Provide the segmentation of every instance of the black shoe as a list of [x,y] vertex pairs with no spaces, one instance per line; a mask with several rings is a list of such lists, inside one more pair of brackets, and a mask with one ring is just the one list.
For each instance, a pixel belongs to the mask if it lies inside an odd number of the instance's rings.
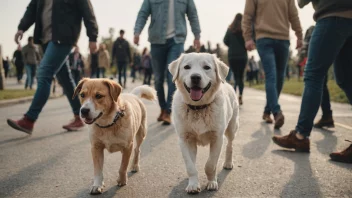
[[321,119],[316,123],[314,125],[315,128],[321,128],[325,127],[329,128],[333,128],[335,127],[334,122],[332,115],[326,116],[323,115]]

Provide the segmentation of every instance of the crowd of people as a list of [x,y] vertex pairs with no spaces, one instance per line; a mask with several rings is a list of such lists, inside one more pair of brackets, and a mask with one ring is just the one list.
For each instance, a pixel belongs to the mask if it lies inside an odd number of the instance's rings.
[[[36,24],[33,38],[26,47],[23,58],[28,75],[31,76],[32,67],[39,64],[37,74],[38,84],[34,99],[27,113],[19,120],[8,120],[8,124],[18,130],[28,133],[32,132],[34,124],[38,117],[48,98],[52,76],[56,76],[69,100],[74,116],[73,121],[63,127],[68,130],[76,130],[84,126],[78,115],[80,107],[78,99],[71,99],[72,94],[79,77],[72,77],[71,73],[80,73],[84,67],[84,63],[77,47],[70,56],[71,49],[76,45],[81,28],[81,19],[85,22],[90,50],[89,63],[91,71],[91,77],[104,77],[110,61],[110,67],[117,65],[118,81],[122,86],[126,88],[127,68],[131,65],[131,74],[134,80],[138,71],[144,67],[145,72],[144,83],[151,84],[151,74],[154,74],[154,85],[157,92],[160,109],[160,114],[157,120],[167,125],[171,123],[171,111],[172,97],[176,87],[172,80],[172,76],[167,69],[169,64],[180,56],[184,51],[184,44],[187,36],[186,15],[189,20],[194,37],[193,47],[185,52],[207,52],[206,47],[200,43],[201,31],[196,6],[193,0],[187,0],[188,4],[172,0],[159,1],[155,3],[144,0],[138,14],[134,29],[134,44],[138,45],[142,31],[149,17],[152,21],[148,39],[151,44],[151,53],[144,49],[141,56],[137,53],[131,54],[130,45],[124,37],[124,31],[120,30],[120,35],[113,44],[111,59],[105,45],[101,44],[99,50],[97,45],[98,27],[90,0],[84,0],[80,5],[63,3],[62,1],[46,1],[43,6],[32,0],[29,5],[18,27],[18,31],[15,37],[17,43],[32,24]],[[285,117],[279,102],[279,98],[287,71],[287,65],[289,57],[290,39],[289,32],[292,27],[296,37],[296,47],[303,55],[298,64],[300,68],[305,66],[304,77],[305,85],[302,100],[301,109],[296,128],[285,136],[274,136],[273,140],[278,146],[303,152],[310,152],[310,142],[309,137],[312,130],[314,120],[320,105],[324,109],[323,118],[316,126],[333,126],[332,113],[326,87],[327,71],[332,64],[334,65],[337,84],[344,90],[351,104],[352,102],[352,80],[351,59],[350,55],[352,51],[352,2],[348,0],[331,1],[327,0],[297,0],[301,8],[311,2],[315,10],[314,17],[316,23],[315,28],[310,30],[311,34],[304,38],[297,8],[294,0],[280,1],[273,0],[267,1],[247,0],[243,14],[237,14],[227,30],[223,41],[228,47],[228,63],[235,80],[234,88],[238,94],[240,103],[243,104],[244,84],[244,76],[247,67],[251,74],[250,79],[258,82],[258,72],[260,67],[252,56],[248,61],[248,52],[257,49],[265,76],[266,104],[263,110],[263,120],[267,123],[273,123],[277,130],[285,124]],[[352,143],[346,150],[330,154],[332,160],[352,163]],[[38,56],[31,47],[33,42],[42,46],[45,52],[42,58]],[[70,10],[80,10],[80,12],[62,12],[60,8]],[[60,18],[64,13],[64,23],[53,19]],[[68,56],[69,67],[62,66]],[[28,85],[31,89],[32,76],[28,78]],[[168,91],[163,86],[166,79]],[[73,29],[69,34],[65,29]],[[21,60],[17,52],[16,60]]]

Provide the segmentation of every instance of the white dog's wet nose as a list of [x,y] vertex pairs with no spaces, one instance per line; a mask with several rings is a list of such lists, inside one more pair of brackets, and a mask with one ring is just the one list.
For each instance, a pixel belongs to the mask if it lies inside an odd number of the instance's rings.
[[191,77],[191,83],[194,85],[199,85],[199,84],[201,80],[201,75],[197,74],[192,74]]

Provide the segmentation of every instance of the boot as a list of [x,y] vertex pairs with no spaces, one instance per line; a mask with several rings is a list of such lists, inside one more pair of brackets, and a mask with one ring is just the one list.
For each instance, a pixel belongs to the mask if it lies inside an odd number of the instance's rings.
[[8,125],[17,130],[24,132],[28,134],[32,134],[33,129],[35,121],[30,120],[27,116],[25,116],[19,120],[15,120],[7,119],[7,121]]
[[239,104],[242,105],[243,105],[243,103],[242,96],[239,96]]
[[[330,154],[330,157],[332,161],[334,161],[346,163],[352,163],[352,144],[344,150],[340,152],[335,152]],[[345,141],[352,143],[351,141],[347,140]]]
[[296,137],[296,133],[298,133],[294,130],[292,131],[291,131],[289,135],[285,136],[274,136],[272,139],[274,143],[284,148],[293,149],[294,149],[299,152],[309,152],[310,150],[310,142],[308,138],[305,138],[301,140]]
[[333,128],[335,127],[334,125],[334,121],[332,115],[328,115],[328,116],[323,115],[321,119],[317,122],[314,125],[315,128],[321,128],[325,127],[329,128]]
[[67,130],[68,131],[76,131],[84,127],[84,123],[83,122],[80,118],[79,115],[75,115],[73,120],[70,120],[72,121],[68,124],[63,126],[63,128]]
[[282,115],[282,111],[279,112],[274,115],[275,123],[274,129],[275,127],[275,129],[279,129],[283,126],[285,119],[283,113]]

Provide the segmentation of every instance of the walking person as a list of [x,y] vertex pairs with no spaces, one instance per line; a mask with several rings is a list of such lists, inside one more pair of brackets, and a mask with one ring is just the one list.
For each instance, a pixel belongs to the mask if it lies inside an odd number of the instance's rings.
[[[242,26],[247,50],[254,50],[255,44],[262,62],[265,73],[265,83],[267,103],[264,110],[263,119],[268,123],[272,123],[273,121],[270,117],[271,113],[274,113],[275,124],[275,128],[278,129],[282,127],[285,119],[278,101],[282,88],[285,76],[289,53],[290,39],[289,35],[290,25],[295,32],[297,39],[296,49],[302,47],[302,30],[296,6],[294,0],[283,0],[279,1],[275,0],[260,1],[254,0],[246,0],[244,15]],[[252,26],[254,20],[255,38],[254,38]]]
[[13,55],[13,59],[16,69],[17,80],[18,84],[21,84],[22,82],[24,66],[23,58],[22,53],[22,48],[20,44],[19,44],[16,51],[15,51]]
[[48,0],[44,1],[36,0],[31,0],[23,17],[18,27],[18,31],[15,36],[15,40],[17,44],[22,37],[24,32],[28,30],[35,22],[34,38],[34,42],[43,46],[44,54],[43,58],[38,68],[37,81],[38,86],[31,104],[26,114],[19,120],[7,120],[8,124],[15,129],[30,134],[32,133],[33,127],[49,97],[51,85],[55,74],[65,93],[70,104],[75,118],[68,124],[62,127],[69,131],[81,129],[84,125],[79,116],[80,106],[79,98],[71,99],[75,88],[75,84],[70,76],[68,67],[63,66],[65,60],[71,51],[73,46],[76,45],[81,29],[82,18],[84,21],[89,39],[89,47],[91,51],[95,51],[97,47],[96,42],[98,34],[98,28],[92,6],[90,0],[77,0],[77,3],[67,3],[67,1],[60,1]]
[[98,52],[98,71],[97,78],[101,78],[99,77],[105,78],[106,69],[109,68],[110,58],[109,52],[107,51],[106,46],[104,43],[101,43]]
[[131,71],[132,83],[134,83],[136,78],[136,74],[139,70],[140,72],[141,66],[141,57],[140,55],[136,50],[133,55],[133,63],[131,67]]
[[249,82],[250,86],[252,86],[254,82],[255,80],[257,85],[258,84],[259,84],[258,74],[259,70],[259,66],[257,62],[255,61],[254,56],[251,56],[250,60],[249,60],[248,64],[250,71],[250,77]]
[[[171,107],[173,94],[176,88],[172,80],[172,76],[168,70],[168,65],[179,57],[184,51],[184,44],[187,35],[186,16],[190,22],[191,28],[195,38],[194,43],[196,49],[200,49],[200,34],[201,32],[196,7],[193,0],[188,0],[180,1],[172,0],[156,1],[144,0],[141,8],[138,14],[134,30],[134,43],[138,45],[139,43],[140,35],[146,23],[149,16],[151,16],[152,23],[149,28],[149,41],[151,44],[151,51],[153,71],[155,80],[155,87],[157,91],[158,99],[161,110],[161,112],[157,120],[162,121],[166,124],[171,124]],[[167,83],[168,87],[167,98],[165,98],[165,93],[164,88],[165,76],[167,79]]]
[[[336,1],[324,0],[316,0],[311,2],[315,9],[314,18],[316,25],[313,31],[309,44],[308,61],[305,70],[304,80],[305,84],[302,99],[300,112],[297,124],[295,129],[285,136],[274,136],[273,141],[278,145],[285,148],[294,149],[297,151],[306,152],[310,152],[310,141],[309,137],[311,133],[314,119],[318,111],[322,99],[323,87],[327,72],[332,64],[334,66],[336,82],[344,92],[352,105],[352,69],[351,65],[352,61],[352,1],[348,0],[340,0]],[[343,151],[332,153],[329,155],[333,161],[352,163],[352,144]],[[308,0],[299,1],[299,6],[303,7],[311,1]]]
[[34,41],[33,37],[29,37],[28,39],[28,43],[27,45],[23,47],[22,52],[24,60],[25,65],[26,75],[27,78],[25,84],[25,88],[26,90],[29,86],[29,89],[32,89],[33,83],[33,78],[35,75],[37,64],[39,64],[41,58],[37,47],[34,43]]
[[83,58],[79,50],[79,47],[77,46],[75,46],[74,52],[70,54],[68,59],[68,63],[71,73],[73,79],[76,85],[78,85],[78,83],[81,79],[82,78],[82,74],[84,70],[85,67]]
[[152,62],[151,57],[148,52],[148,49],[146,48],[143,49],[142,58],[142,66],[144,70],[144,77],[143,84],[151,85],[152,70]]
[[[118,80],[119,84],[125,88],[126,88],[127,74],[127,64],[132,63],[132,59],[130,50],[130,46],[127,40],[124,39],[125,30],[120,30],[120,35],[116,40],[113,45],[112,56],[112,61],[111,66],[115,60],[117,62],[118,74]],[[124,80],[122,82],[122,78],[123,76]]]
[[224,38],[224,42],[227,47],[228,45],[228,59],[229,65],[234,75],[235,81],[234,88],[236,92],[238,87],[239,95],[239,104],[242,105],[243,103],[244,78],[244,74],[248,59],[247,52],[245,46],[245,42],[243,36],[241,24],[242,24],[242,14],[238,13],[235,17],[233,21],[228,28],[226,34]]
[[4,74],[5,74],[5,78],[8,78],[9,76],[10,64],[9,57],[5,57],[7,58],[2,60],[3,64]]

